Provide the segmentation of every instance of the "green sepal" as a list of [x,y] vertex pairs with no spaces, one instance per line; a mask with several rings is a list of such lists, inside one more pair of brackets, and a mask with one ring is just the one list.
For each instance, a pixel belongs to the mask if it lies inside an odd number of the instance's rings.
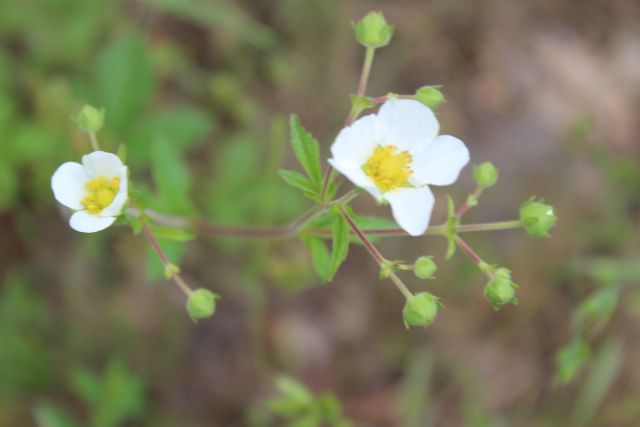
[[456,244],[455,239],[457,234],[457,230],[459,223],[459,218],[455,214],[456,210],[455,208],[455,204],[451,196],[447,194],[447,203],[448,217],[447,219],[445,233],[448,243],[445,259],[449,260],[455,253],[456,248]]

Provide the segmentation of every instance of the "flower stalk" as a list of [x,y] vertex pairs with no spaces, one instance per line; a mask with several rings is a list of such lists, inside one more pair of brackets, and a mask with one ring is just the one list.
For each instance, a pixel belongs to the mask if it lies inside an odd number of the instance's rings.
[[[388,261],[386,259],[366,236],[363,231],[359,228],[353,219],[341,205],[339,209],[342,215],[348,223],[352,230],[357,236],[375,261],[381,266]],[[394,284],[407,300],[413,297],[413,294],[397,275],[392,270],[388,270],[388,276]]]

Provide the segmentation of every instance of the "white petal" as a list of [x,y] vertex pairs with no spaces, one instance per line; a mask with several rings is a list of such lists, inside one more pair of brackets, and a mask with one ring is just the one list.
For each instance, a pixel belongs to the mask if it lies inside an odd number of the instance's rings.
[[428,226],[435,201],[432,193],[428,187],[421,187],[419,188],[404,188],[386,193],[385,197],[391,205],[393,216],[396,222],[409,234],[413,236],[418,236],[424,233]]
[[121,214],[124,207],[128,199],[128,172],[126,166],[122,168],[120,175],[120,185],[119,190],[117,194],[111,204],[100,212],[99,216],[106,217],[117,216]]
[[119,157],[114,154],[102,151],[96,151],[82,157],[82,162],[88,175],[92,178],[103,177],[107,179],[120,176],[121,171],[124,166]]
[[84,209],[80,202],[87,193],[85,185],[89,178],[85,171],[84,167],[80,164],[75,162],[66,162],[59,167],[54,173],[51,180],[51,185],[54,196],[58,202],[72,209],[77,210]]
[[409,150],[416,153],[426,149],[439,132],[439,124],[432,110],[419,102],[414,100],[405,100],[391,99],[383,104],[379,111],[378,116],[385,144],[391,144],[403,150]]
[[444,135],[436,138],[424,152],[414,156],[414,160],[412,165],[413,173],[411,179],[411,183],[418,186],[430,184],[437,185],[449,185],[456,181],[462,168],[469,162],[469,151],[462,141],[452,136]]
[[377,145],[382,142],[380,130],[377,117],[372,114],[363,117],[359,119],[350,126],[343,128],[336,138],[331,147],[331,152],[334,159],[340,163],[360,167],[365,163]]
[[343,163],[339,162],[334,159],[329,159],[328,161],[336,170],[344,175],[356,186],[364,189],[380,202],[382,200],[380,191],[377,188],[373,182],[362,170],[360,165],[355,165],[352,163]]
[[74,230],[85,233],[91,233],[100,231],[106,229],[115,222],[116,217],[101,217],[87,213],[86,211],[77,211],[70,217],[69,224]]

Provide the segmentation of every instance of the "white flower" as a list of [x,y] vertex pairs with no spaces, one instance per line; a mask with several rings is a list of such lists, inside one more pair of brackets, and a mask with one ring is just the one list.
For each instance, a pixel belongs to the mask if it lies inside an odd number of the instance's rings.
[[96,151],[82,157],[82,164],[74,162],[68,162],[61,165],[52,176],[51,183],[54,196],[58,202],[76,211],[70,218],[69,223],[74,230],[87,233],[100,231],[110,226],[121,213],[128,199],[128,175],[127,168],[117,155],[101,151]]
[[332,157],[329,161],[334,168],[343,174],[357,186],[363,188],[381,202],[385,201],[390,203],[394,219],[406,232],[413,236],[421,235],[427,230],[434,203],[434,196],[427,185],[449,185],[456,181],[461,170],[469,161],[469,151],[461,140],[448,135],[438,136],[439,124],[433,112],[418,101],[393,99],[384,103],[377,114],[364,116],[340,132],[331,148]]

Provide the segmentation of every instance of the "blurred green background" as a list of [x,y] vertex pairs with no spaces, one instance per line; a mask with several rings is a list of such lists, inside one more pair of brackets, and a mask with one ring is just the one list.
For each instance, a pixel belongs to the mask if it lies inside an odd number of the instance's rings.
[[[540,0],[536,2],[444,0],[360,1],[228,0],[2,0],[0,12],[0,427],[206,426],[290,426],[339,425],[340,412],[356,426],[640,426],[640,30],[640,3],[634,0]],[[77,161],[89,148],[85,136],[75,131],[70,118],[87,102],[107,109],[107,127],[99,134],[103,148],[112,152],[125,143],[134,184],[156,209],[236,225],[285,224],[310,204],[279,180],[276,169],[296,166],[287,143],[286,116],[294,111],[321,142],[325,154],[349,110],[348,94],[355,92],[363,54],[352,36],[350,24],[370,10],[382,10],[397,30],[391,44],[378,53],[367,94],[410,93],[423,84],[442,84],[449,101],[438,111],[443,131],[461,137],[471,149],[472,162],[491,160],[501,169],[501,180],[465,218],[473,222],[514,219],[521,203],[533,194],[558,207],[560,221],[551,239],[531,240],[521,230],[470,236],[468,240],[486,260],[510,267],[519,286],[519,304],[495,312],[482,297],[483,277],[461,253],[444,263],[445,240],[437,237],[389,239],[379,243],[384,254],[401,260],[434,253],[440,268],[435,282],[407,279],[414,290],[428,287],[447,305],[430,329],[405,331],[401,319],[402,298],[389,282],[379,281],[375,265],[357,245],[332,284],[320,285],[300,241],[257,242],[212,238],[162,244],[193,286],[206,287],[222,295],[214,318],[193,325],[184,312],[184,296],[162,277],[162,269],[142,239],[123,226],[87,236],[72,231],[50,191],[50,176],[62,161]],[[439,189],[434,223],[444,220],[444,189],[461,202],[473,186],[469,167],[454,188]],[[354,204],[357,212],[389,215],[364,196]]]

